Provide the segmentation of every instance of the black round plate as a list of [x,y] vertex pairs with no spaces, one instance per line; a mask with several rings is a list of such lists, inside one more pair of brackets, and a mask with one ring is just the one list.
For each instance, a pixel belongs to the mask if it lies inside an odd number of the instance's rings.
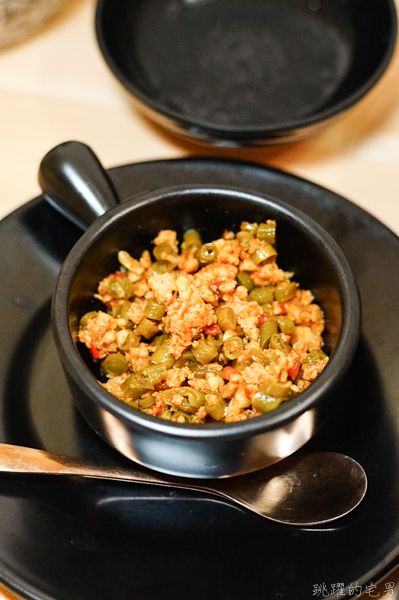
[[[336,591],[343,588],[349,598],[351,583],[364,587],[376,582],[397,564],[399,551],[399,496],[398,473],[399,447],[399,370],[397,366],[399,326],[396,320],[399,294],[399,240],[384,225],[355,205],[325,189],[281,171],[242,162],[194,158],[143,163],[115,168],[109,172],[123,200],[162,186],[197,183],[231,185],[276,196],[306,212],[329,231],[345,252],[357,277],[363,305],[363,325],[360,345],[345,381],[333,416],[306,448],[343,452],[358,460],[368,473],[369,489],[363,502],[354,512],[332,524],[314,528],[300,528],[276,524],[227,503],[197,493],[123,483],[9,474],[0,475],[0,581],[25,598],[48,600],[106,600],[110,598],[173,599],[189,596],[191,600],[202,600],[209,595],[230,600],[286,599],[309,600],[319,588],[337,598]],[[0,368],[0,440],[113,464],[130,464],[98,438],[77,413],[65,383],[51,333],[50,306],[53,283],[61,263],[81,233],[41,198],[36,198],[6,218],[0,223],[0,338],[3,346]]]

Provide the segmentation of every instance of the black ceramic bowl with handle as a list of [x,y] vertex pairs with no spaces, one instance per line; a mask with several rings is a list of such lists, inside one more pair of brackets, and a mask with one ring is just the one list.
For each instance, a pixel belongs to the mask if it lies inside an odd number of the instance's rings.
[[[49,152],[42,161],[39,178],[45,198],[82,227],[91,224],[73,248],[62,266],[55,285],[52,314],[55,340],[71,392],[78,408],[88,423],[104,440],[131,459],[161,472],[196,478],[216,478],[246,473],[268,466],[290,455],[307,442],[321,426],[336,402],[337,386],[350,364],[357,345],[360,329],[360,302],[357,286],[348,263],[340,248],[322,228],[306,215],[276,199],[233,188],[210,186],[173,187],[144,194],[118,205],[118,200],[106,173],[88,147],[76,142],[67,142]],[[100,385],[93,369],[93,360],[85,360],[78,342],[79,319],[93,307],[93,300],[99,281],[118,268],[117,253],[122,248],[138,258],[162,229],[175,229],[181,239],[183,232],[193,228],[199,230],[204,240],[215,240],[225,229],[238,230],[241,221],[260,222],[270,218],[277,220],[279,267],[294,273],[302,288],[311,289],[325,316],[324,349],[331,358],[323,371],[307,390],[269,413],[243,422],[198,425],[174,423],[144,414],[114,397]]]
[[139,108],[149,117],[167,129],[189,139],[214,145],[235,147],[258,146],[295,141],[313,134],[352,107],[376,84],[388,66],[395,47],[397,32],[397,20],[394,0],[145,0],[98,0],[96,14],[96,31],[99,47],[108,66]]

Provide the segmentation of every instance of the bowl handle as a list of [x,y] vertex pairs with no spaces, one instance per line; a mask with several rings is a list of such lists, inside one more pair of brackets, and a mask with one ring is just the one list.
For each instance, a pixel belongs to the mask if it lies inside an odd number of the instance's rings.
[[39,168],[38,179],[44,198],[55,208],[80,228],[86,230],[93,221],[111,208],[119,204],[119,198],[107,173],[94,153],[87,145],[76,141],[68,141],[55,147],[46,154],[42,160]]

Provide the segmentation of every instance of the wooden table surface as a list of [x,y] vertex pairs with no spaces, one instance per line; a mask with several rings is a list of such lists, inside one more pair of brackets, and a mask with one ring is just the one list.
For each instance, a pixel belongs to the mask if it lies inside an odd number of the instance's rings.
[[[127,95],[106,66],[97,46],[94,31],[95,0],[68,0],[61,12],[37,33],[25,41],[0,52],[0,219],[41,192],[37,182],[37,171],[41,159],[48,150],[59,143],[72,139],[83,141],[92,147],[106,167],[140,161],[191,156],[213,156],[249,160],[287,170],[333,190],[366,209],[399,235],[399,49],[395,55],[386,73],[374,89],[346,115],[311,140],[285,146],[254,150],[230,150],[212,149],[182,141],[162,131],[137,113]],[[374,595],[382,598],[399,598],[398,584],[399,568],[381,581]],[[0,600],[15,600],[17,596],[0,586]],[[362,599],[371,595],[364,593]]]

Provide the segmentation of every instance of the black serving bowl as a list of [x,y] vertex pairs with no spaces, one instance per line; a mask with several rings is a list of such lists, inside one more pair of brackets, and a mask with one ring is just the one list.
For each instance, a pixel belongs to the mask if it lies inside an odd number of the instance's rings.
[[[91,427],[107,442],[129,458],[154,469],[176,475],[203,478],[225,477],[253,471],[272,464],[296,451],[316,433],[337,401],[335,393],[338,384],[350,364],[357,345],[360,329],[360,302],[357,286],[345,256],[329,235],[308,216],[276,199],[243,190],[212,186],[169,187],[142,195],[110,209],[99,218],[89,217],[93,222],[70,252],[59,273],[55,286],[52,310],[55,340],[71,392],[78,408]],[[311,289],[324,312],[326,325],[324,339],[325,351],[331,356],[328,364],[311,386],[297,397],[266,414],[244,422],[197,425],[174,423],[147,415],[115,398],[98,383],[91,358],[86,358],[77,340],[79,321],[83,314],[93,309],[93,297],[99,281],[118,268],[117,253],[122,248],[139,258],[143,250],[151,248],[151,242],[161,229],[175,229],[181,240],[183,232],[193,228],[199,230],[204,240],[210,241],[219,237],[225,228],[238,231],[241,221],[261,222],[269,218],[277,220],[277,246],[279,267],[295,273],[295,279],[304,288]],[[66,214],[66,204],[75,208],[83,198],[86,204],[94,205],[93,200],[101,190],[103,205],[115,204],[115,197],[107,183],[105,171],[99,184],[85,153],[73,142],[54,149],[42,162],[40,180],[45,196]],[[71,149],[75,159],[75,166],[70,164]]]
[[297,140],[310,135],[350,108],[374,86],[389,64],[396,42],[397,22],[394,0],[145,0],[98,0],[96,14],[96,33],[100,49],[110,69],[145,113],[166,128],[186,138],[222,146],[257,146]]

